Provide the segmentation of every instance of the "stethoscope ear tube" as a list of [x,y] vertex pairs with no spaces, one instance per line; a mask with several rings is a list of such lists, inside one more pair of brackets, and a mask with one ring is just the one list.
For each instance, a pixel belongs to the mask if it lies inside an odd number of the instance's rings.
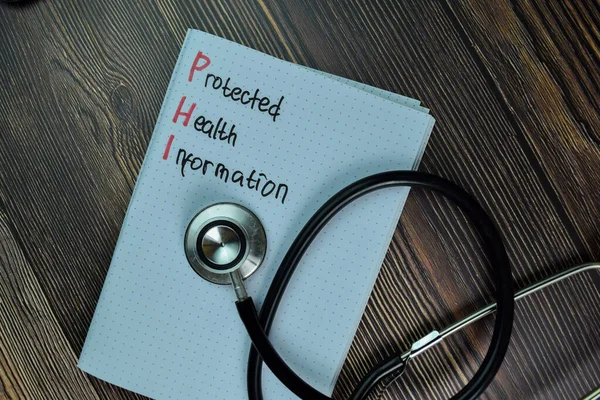
[[285,386],[302,399],[321,400],[329,400],[329,397],[322,394],[302,380],[299,376],[295,374],[279,355],[273,347],[262,327],[259,320],[254,303],[251,297],[236,302],[236,306],[241,319],[254,346],[259,349],[262,358],[274,374]]
[[[330,199],[314,214],[301,231],[286,254],[272,282],[258,317],[251,298],[240,301],[237,305],[239,313],[254,344],[250,352],[248,368],[248,391],[250,400],[262,400],[261,376],[263,359],[281,381],[300,398],[308,400],[330,399],[306,383],[287,366],[270,343],[268,335],[281,298],[303,254],[320,231],[334,215],[357,198],[376,190],[392,187],[403,186],[422,188],[438,192],[454,202],[470,220],[480,234],[494,274],[497,315],[489,348],[483,361],[471,380],[453,399],[476,399],[492,381],[501,365],[508,348],[512,328],[514,309],[513,289],[510,264],[500,235],[493,222],[475,199],[460,187],[444,179],[430,174],[414,171],[389,171],[364,178],[344,188]],[[351,397],[351,400],[360,400],[369,392],[359,386]],[[387,372],[382,369],[382,374]]]

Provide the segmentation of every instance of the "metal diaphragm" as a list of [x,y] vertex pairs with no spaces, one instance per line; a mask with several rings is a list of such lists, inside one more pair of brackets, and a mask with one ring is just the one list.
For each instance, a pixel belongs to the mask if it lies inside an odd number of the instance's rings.
[[186,231],[184,242],[185,253],[191,267],[203,278],[213,283],[228,285],[232,283],[230,274],[237,270],[244,280],[257,270],[263,260],[266,253],[266,235],[260,220],[250,211],[244,207],[233,203],[218,203],[205,208],[193,217]]

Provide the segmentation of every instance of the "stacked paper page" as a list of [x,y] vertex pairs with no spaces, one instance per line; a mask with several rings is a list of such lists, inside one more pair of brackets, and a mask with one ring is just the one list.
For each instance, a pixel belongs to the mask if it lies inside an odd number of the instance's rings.
[[[264,223],[269,248],[262,268],[245,282],[249,293],[259,305],[288,247],[311,215],[333,194],[354,181],[371,174],[396,169],[416,169],[435,120],[415,100],[286,62],[212,35],[190,29],[180,53],[123,225],[79,362],[81,369],[116,385],[157,399],[246,399],[246,362],[251,343],[236,313],[232,288],[209,283],[197,275],[187,263],[182,242],[188,222],[199,210],[218,202],[234,202],[249,208]],[[373,193],[353,203],[334,218],[307,252],[282,302],[270,336],[276,348],[299,375],[324,393],[331,393],[356,330],[408,193],[407,189],[396,188]],[[265,398],[275,400],[296,398],[266,370],[264,380]]]

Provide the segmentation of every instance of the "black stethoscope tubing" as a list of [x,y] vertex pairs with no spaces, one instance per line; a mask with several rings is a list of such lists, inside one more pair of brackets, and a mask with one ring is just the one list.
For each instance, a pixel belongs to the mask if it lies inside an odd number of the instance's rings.
[[[510,265],[502,239],[492,220],[474,198],[461,188],[449,181],[427,173],[412,171],[389,171],[367,177],[353,183],[340,191],[327,201],[311,218],[303,228],[287,252],[269,288],[259,316],[250,297],[236,302],[237,309],[253,343],[249,356],[247,380],[249,400],[262,400],[262,366],[263,360],[277,378],[302,400],[329,400],[330,398],[312,387],[295,374],[278,354],[269,341],[268,335],[281,299],[292,276],[304,253],[321,230],[334,215],[354,200],[368,193],[385,188],[401,186],[415,187],[432,190],[441,194],[454,202],[472,222],[482,237],[484,249],[488,255],[493,271],[495,283],[495,298],[497,305],[497,315],[490,344],[484,359],[472,378],[452,399],[475,399],[483,392],[493,379],[501,365],[508,348],[512,328],[514,309],[514,297]],[[350,400],[364,399],[370,390],[380,378],[397,368],[400,358],[396,356],[379,364],[365,377],[351,395]]]

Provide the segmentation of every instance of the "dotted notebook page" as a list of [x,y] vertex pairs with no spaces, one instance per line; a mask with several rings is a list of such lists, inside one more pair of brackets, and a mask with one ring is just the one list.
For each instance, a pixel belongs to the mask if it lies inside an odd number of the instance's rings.
[[[282,257],[306,221],[330,196],[359,178],[386,170],[416,168],[435,121],[414,103],[398,104],[404,100],[377,89],[340,81],[203,32],[189,31],[178,59],[123,225],[79,362],[82,370],[121,387],[158,399],[246,399],[246,365],[250,342],[237,314],[233,289],[204,281],[189,267],[182,247],[187,224],[198,211],[217,202],[236,202],[252,210],[264,224],[269,248],[262,267],[245,282],[249,293],[260,306]],[[271,333],[273,344],[299,375],[324,393],[331,393],[371,291],[408,192],[399,188],[376,192],[356,201],[337,215],[314,242],[301,263],[283,299]],[[297,398],[265,370],[265,400]]]

